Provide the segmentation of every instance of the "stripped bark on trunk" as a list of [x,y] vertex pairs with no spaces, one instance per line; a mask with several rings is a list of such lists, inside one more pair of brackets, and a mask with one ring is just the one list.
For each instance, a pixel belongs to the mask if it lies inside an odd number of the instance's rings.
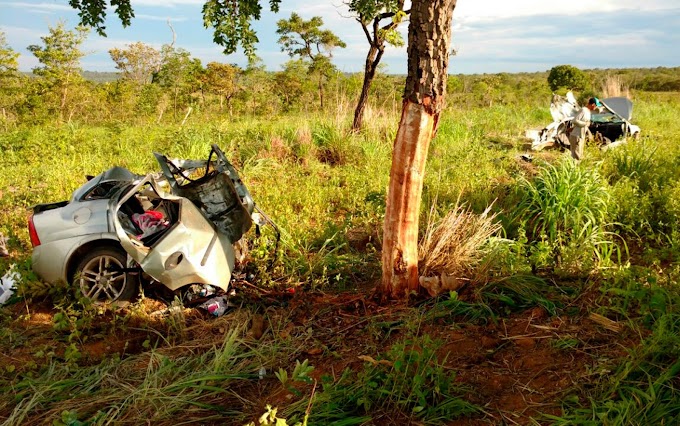
[[425,166],[429,145],[436,132],[439,116],[444,103],[451,39],[451,22],[456,0],[413,0],[409,28],[408,53],[408,75],[405,88],[402,114],[393,150],[385,217],[382,258],[382,280],[378,290],[382,299],[404,298],[415,292],[419,292],[418,271],[418,230],[420,207]]

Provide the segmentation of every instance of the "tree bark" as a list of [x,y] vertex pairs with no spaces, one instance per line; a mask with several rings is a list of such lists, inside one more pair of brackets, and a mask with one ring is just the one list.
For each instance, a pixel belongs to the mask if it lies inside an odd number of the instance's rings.
[[384,52],[384,48],[376,48],[375,46],[371,46],[365,62],[365,69],[362,89],[354,115],[353,123],[351,128],[352,132],[357,132],[362,129],[364,113],[368,98],[369,93],[375,74],[378,65]]
[[408,40],[408,74],[405,87],[402,115],[393,150],[385,217],[382,258],[382,281],[377,290],[382,299],[403,298],[420,291],[418,279],[418,229],[421,197],[426,160],[430,142],[436,132],[439,116],[444,103],[451,38],[451,22],[456,0],[414,0],[412,4]]
[[322,112],[324,109],[324,101],[323,82],[323,76],[319,76],[318,85],[318,91],[320,102],[320,108]]

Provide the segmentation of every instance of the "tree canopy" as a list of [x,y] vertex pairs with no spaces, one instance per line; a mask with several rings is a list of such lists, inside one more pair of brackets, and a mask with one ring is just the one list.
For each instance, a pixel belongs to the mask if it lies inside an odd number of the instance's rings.
[[18,70],[18,60],[19,54],[12,49],[6,42],[6,40],[4,32],[0,31],[0,77],[9,74],[15,74]]
[[[240,44],[247,56],[252,57],[255,51],[255,44],[259,41],[255,32],[251,25],[252,21],[261,19],[262,7],[260,0],[235,0],[231,1],[213,0],[206,0],[202,10],[205,28],[213,28],[213,41],[224,48],[224,54],[230,54],[236,52]],[[93,27],[99,35],[106,36],[105,22],[107,14],[107,2],[100,0],[69,0],[69,4],[78,11],[82,25]],[[110,4],[124,27],[129,26],[135,16],[131,0],[110,0]],[[269,0],[269,7],[272,12],[278,12],[280,0]]]
[[335,69],[331,61],[333,49],[337,47],[343,48],[347,46],[339,37],[329,30],[322,29],[323,21],[321,17],[316,16],[307,21],[301,18],[298,14],[293,12],[289,20],[283,19],[277,22],[277,32],[280,36],[278,43],[282,46],[281,50],[288,53],[292,57],[297,56],[308,65],[307,74],[316,74],[317,78],[321,107],[323,110],[323,97],[324,81],[332,75]]
[[122,72],[125,79],[141,84],[149,83],[154,73],[158,72],[161,64],[161,53],[157,50],[150,46],[140,42],[136,42],[128,45],[125,49],[114,48],[109,50],[110,57],[115,63],[117,68]]
[[571,90],[573,89],[580,90],[586,89],[588,81],[584,73],[579,69],[570,65],[559,65],[552,68],[548,76],[548,83],[552,91],[557,91],[561,89]]

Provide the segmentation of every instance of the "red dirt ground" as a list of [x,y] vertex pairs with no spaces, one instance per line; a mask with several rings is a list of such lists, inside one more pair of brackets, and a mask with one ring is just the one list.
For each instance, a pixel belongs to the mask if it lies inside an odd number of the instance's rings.
[[[413,308],[401,305],[378,305],[365,293],[352,292],[330,295],[319,293],[263,293],[243,288],[245,309],[264,313],[267,318],[262,327],[250,326],[252,339],[308,335],[301,359],[307,358],[315,368],[313,375],[317,380],[323,375],[338,376],[346,367],[360,372],[366,363],[358,356],[365,355],[378,359],[405,334],[408,327],[441,343],[437,353],[439,363],[457,372],[456,381],[468,389],[466,399],[482,407],[487,415],[452,422],[451,425],[499,424],[528,424],[541,413],[560,415],[560,400],[573,388],[589,382],[598,375],[597,364],[604,359],[617,359],[626,355],[626,349],[636,345],[639,338],[626,331],[615,333],[590,320],[585,312],[571,317],[551,317],[541,308],[535,308],[492,321],[473,323],[457,322],[455,318],[441,318],[433,320],[417,320]],[[16,319],[10,326],[21,341],[14,341],[11,353],[0,353],[0,362],[20,370],[30,368],[31,362],[41,363],[35,354],[39,348],[54,351],[54,356],[61,357],[68,343],[64,339],[55,341],[52,321],[55,311],[47,302],[29,307],[19,304],[11,308]],[[144,351],[144,342],[149,339],[162,343],[151,328],[161,332],[168,327],[162,319],[153,324],[127,323],[124,327],[112,328],[113,315],[105,316],[81,346],[82,362],[93,364],[115,353],[123,356]],[[186,309],[186,332],[192,334],[199,327],[204,339],[222,339],[231,314],[212,320],[203,311]],[[276,384],[252,389],[253,396],[263,404],[284,405],[292,396]],[[386,413],[375,419],[375,424],[418,424],[400,414]],[[162,303],[146,299],[142,308],[148,313],[162,309]],[[272,317],[281,319],[276,330],[272,330]]]

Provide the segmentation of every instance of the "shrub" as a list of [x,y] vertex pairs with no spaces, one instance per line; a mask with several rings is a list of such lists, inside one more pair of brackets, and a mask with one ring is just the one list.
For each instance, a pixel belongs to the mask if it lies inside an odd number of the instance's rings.
[[573,90],[571,89],[583,90],[587,88],[588,82],[584,73],[579,69],[570,65],[559,65],[552,68],[549,73],[547,80],[551,90],[554,92],[562,89]]

